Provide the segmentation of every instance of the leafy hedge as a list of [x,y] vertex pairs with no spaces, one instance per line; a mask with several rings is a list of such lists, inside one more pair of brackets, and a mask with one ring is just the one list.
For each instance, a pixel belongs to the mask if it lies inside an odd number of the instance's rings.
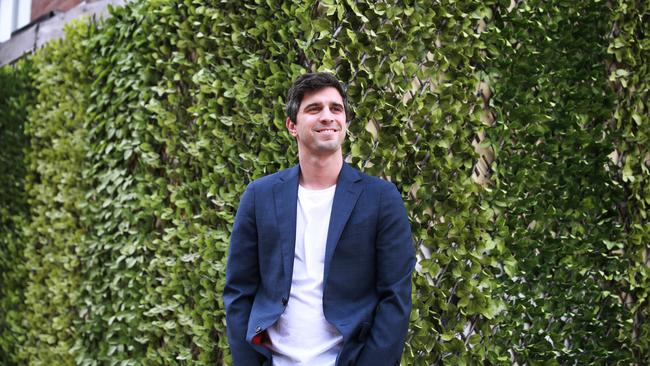
[[79,305],[83,301],[79,296],[80,276],[79,267],[87,259],[80,255],[80,244],[85,232],[81,222],[83,201],[88,186],[81,175],[86,167],[87,132],[83,127],[89,90],[90,75],[85,65],[90,61],[86,45],[93,28],[83,23],[67,28],[67,40],[51,43],[32,57],[35,69],[33,86],[37,93],[34,103],[29,110],[26,132],[30,139],[25,161],[28,171],[26,187],[30,211],[29,222],[24,231],[26,239],[24,254],[29,273],[25,291],[25,340],[20,349],[19,356],[30,364],[71,364],[75,358],[69,351],[78,336]]
[[648,215],[650,204],[650,106],[649,102],[650,70],[647,61],[650,57],[650,42],[646,39],[650,31],[650,4],[642,1],[621,1],[614,3],[618,10],[611,13],[611,25],[610,40],[607,51],[610,56],[608,62],[609,79],[617,96],[610,129],[615,133],[614,141],[616,149],[613,155],[618,168],[614,173],[612,184],[623,190],[624,199],[618,202],[619,224],[623,239],[618,245],[628,265],[622,268],[620,278],[621,289],[620,296],[629,315],[627,319],[628,329],[634,342],[627,344],[633,355],[634,360],[641,364],[650,364],[650,227]]
[[511,1],[373,2],[338,1],[300,2],[275,0],[225,3],[202,0],[132,1],[101,24],[82,22],[67,28],[65,40],[51,43],[14,68],[3,68],[0,110],[2,171],[0,257],[0,364],[118,365],[163,364],[230,364],[221,292],[229,234],[240,195],[252,179],[296,164],[296,149],[284,127],[284,95],[292,80],[305,71],[330,70],[345,82],[356,113],[345,148],[348,163],[398,184],[409,210],[418,257],[411,327],[402,363],[406,365],[456,364],[644,364],[650,362],[650,330],[648,323],[649,192],[648,109],[648,5],[640,1]]
[[22,322],[24,318],[24,290],[27,276],[24,253],[24,236],[21,229],[25,226],[28,215],[28,207],[25,189],[25,176],[27,170],[24,163],[24,149],[27,145],[27,139],[24,132],[24,125],[27,115],[26,108],[32,103],[33,95],[30,76],[34,73],[31,62],[19,62],[14,68],[0,68],[0,149],[0,193],[0,365],[17,363],[17,354],[24,339],[20,335],[25,331]]
[[607,76],[603,61],[608,58],[603,38],[611,29],[607,3],[601,2],[557,2],[552,8],[541,2],[527,2],[525,6],[503,16],[502,38],[494,44],[500,51],[486,70],[494,87],[493,108],[497,121],[488,131],[490,143],[496,150],[495,184],[494,202],[498,213],[496,238],[511,250],[517,261],[515,276],[505,277],[501,290],[507,303],[504,323],[499,325],[496,334],[499,344],[509,345],[515,362],[522,363],[529,359],[552,360],[554,364],[589,364],[600,360],[633,363],[635,359],[631,350],[635,342],[632,332],[634,312],[628,311],[620,297],[628,287],[624,282],[629,268],[634,265],[622,250],[627,242],[617,205],[625,200],[624,192],[615,183],[617,168],[608,159],[619,133],[613,129],[614,92],[607,86]]

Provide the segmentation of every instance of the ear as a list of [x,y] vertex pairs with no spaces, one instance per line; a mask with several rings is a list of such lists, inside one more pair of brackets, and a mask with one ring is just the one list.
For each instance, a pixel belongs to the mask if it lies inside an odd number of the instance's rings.
[[295,137],[297,136],[297,133],[295,124],[291,119],[290,117],[287,117],[285,124],[290,134]]

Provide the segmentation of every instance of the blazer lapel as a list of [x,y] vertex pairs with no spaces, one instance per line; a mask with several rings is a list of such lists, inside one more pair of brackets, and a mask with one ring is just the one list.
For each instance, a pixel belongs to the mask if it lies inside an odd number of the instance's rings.
[[273,189],[276,213],[276,220],[280,233],[280,237],[282,252],[284,277],[287,282],[291,283],[293,269],[293,264],[295,249],[296,227],[297,194],[298,190],[299,170],[299,164],[285,171],[286,172],[280,176]]
[[326,284],[328,279],[329,269],[332,258],[340,237],[360,194],[363,189],[363,185],[358,183],[361,179],[359,172],[350,167],[344,162],[338,179],[331,213],[326,245],[326,250],[324,266],[325,267],[323,283]]

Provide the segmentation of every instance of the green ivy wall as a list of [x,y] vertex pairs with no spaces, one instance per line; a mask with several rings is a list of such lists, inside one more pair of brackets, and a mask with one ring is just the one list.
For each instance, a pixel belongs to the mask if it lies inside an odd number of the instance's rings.
[[617,364],[650,364],[650,230],[647,213],[650,202],[650,122],[648,106],[650,5],[643,1],[371,1],[259,1],[159,0],[131,2],[102,23],[78,22],[67,27],[65,40],[50,43],[20,63],[0,70],[0,365],[230,365],[221,295],[229,236],[239,198],[249,181],[297,163],[296,148],[284,126],[284,96],[293,79],[306,71],[331,70],[346,84],[355,113],[344,152],[348,163],[396,183],[406,202],[418,256],[413,313],[402,365]]
[[15,69],[0,68],[0,180],[4,183],[0,184],[0,364],[12,365],[18,362],[17,354],[23,341],[25,329],[22,323],[26,309],[24,305],[24,294],[27,275],[24,253],[25,238],[23,228],[28,224],[28,207],[25,189],[25,177],[27,169],[24,162],[24,149],[27,145],[27,138],[24,132],[24,126],[27,115],[26,108],[33,103],[34,94],[31,84],[31,76],[34,72],[31,62],[25,61],[17,64]]

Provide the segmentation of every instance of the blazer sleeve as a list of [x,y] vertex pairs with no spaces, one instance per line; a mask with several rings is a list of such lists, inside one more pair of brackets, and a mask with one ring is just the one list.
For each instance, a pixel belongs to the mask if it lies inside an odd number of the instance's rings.
[[415,262],[415,256],[411,236],[411,230],[404,204],[394,184],[388,184],[382,191],[380,201],[380,208],[376,243],[377,279],[376,290],[379,296],[379,302],[376,308],[375,317],[367,339],[355,366],[389,366],[399,365],[409,324],[412,288],[411,277]]
[[236,215],[230,242],[226,271],[226,280],[223,295],[226,312],[227,335],[234,366],[262,365],[260,354],[253,349],[251,345],[246,339],[247,328],[253,302],[260,280],[258,260],[258,250],[256,220],[255,215],[255,198],[254,187],[252,183],[243,194]]

